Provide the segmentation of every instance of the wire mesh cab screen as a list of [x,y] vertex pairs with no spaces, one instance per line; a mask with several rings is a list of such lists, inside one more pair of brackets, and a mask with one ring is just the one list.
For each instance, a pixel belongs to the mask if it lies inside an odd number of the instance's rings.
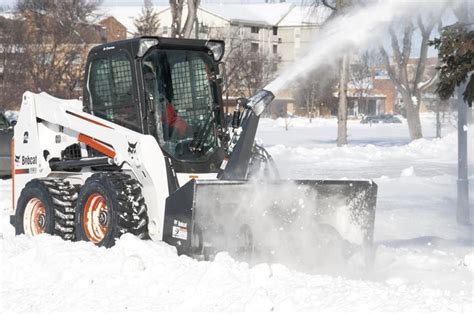
[[88,86],[91,94],[92,112],[97,116],[131,129],[137,131],[141,129],[138,107],[133,103],[133,80],[131,62],[129,56],[124,52],[119,52],[94,59],[91,64],[90,75]]
[[215,83],[210,79],[214,70],[213,60],[204,51],[183,50],[161,50],[153,49],[144,57],[142,69],[147,100],[155,109],[156,130],[155,134],[166,151],[179,160],[204,161],[218,146],[213,108],[217,106],[214,97]]

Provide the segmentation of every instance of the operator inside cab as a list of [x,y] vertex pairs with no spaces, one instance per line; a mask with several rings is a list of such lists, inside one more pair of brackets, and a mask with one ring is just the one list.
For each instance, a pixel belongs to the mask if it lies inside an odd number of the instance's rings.
[[154,134],[167,152],[179,160],[192,160],[197,161],[206,159],[206,157],[218,148],[214,111],[217,106],[213,89],[215,84],[209,80],[209,69],[213,66],[209,56],[205,53],[200,51],[164,50],[153,49],[144,56],[142,67],[146,98],[153,114],[153,121],[149,122]]
[[[155,70],[150,62],[143,64],[143,69],[145,81],[145,86],[146,96],[148,99],[149,103],[153,104],[159,110],[154,110],[155,114],[155,121],[161,121],[163,129],[163,136],[164,140],[168,140],[174,136],[180,137],[184,137],[189,126],[183,118],[179,117],[172,103],[172,90],[169,88],[165,88],[164,99],[159,100],[160,93],[158,90],[157,75]],[[155,100],[158,100],[156,103]]]

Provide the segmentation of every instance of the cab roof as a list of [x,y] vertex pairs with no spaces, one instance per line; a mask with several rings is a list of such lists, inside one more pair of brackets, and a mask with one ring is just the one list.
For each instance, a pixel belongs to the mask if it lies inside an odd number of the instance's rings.
[[[181,49],[198,50],[207,51],[210,49],[205,45],[209,40],[195,39],[169,38],[165,37],[151,36],[142,36],[129,39],[107,43],[100,45],[94,47],[90,50],[89,55],[94,55],[101,54],[105,52],[117,49],[129,51],[132,56],[137,56],[138,50],[139,52],[140,44],[142,39],[155,39],[159,41],[156,47],[166,49]],[[222,44],[225,44],[222,40]]]

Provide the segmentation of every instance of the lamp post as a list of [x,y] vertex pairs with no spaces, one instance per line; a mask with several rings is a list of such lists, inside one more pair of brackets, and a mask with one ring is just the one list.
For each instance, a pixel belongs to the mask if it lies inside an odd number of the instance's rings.
[[[459,224],[470,224],[469,201],[469,192],[468,169],[468,112],[469,112],[467,103],[463,99],[463,94],[466,89],[467,81],[457,87],[458,115],[458,169],[457,192],[457,204],[456,219]],[[468,75],[467,80],[468,80],[471,75],[474,75],[474,71]]]
[[[470,77],[474,76],[474,71],[471,71],[467,76],[466,81],[457,87],[458,115],[458,169],[457,192],[457,204],[456,219],[458,224],[470,224],[469,201],[468,161],[468,113],[472,115],[472,111],[468,109],[468,105],[463,98],[463,94],[465,91]],[[466,31],[474,31],[474,25],[471,23],[474,18],[474,4],[468,2],[466,3],[467,15],[467,20],[463,22],[467,23]],[[470,122],[473,119],[469,119]]]

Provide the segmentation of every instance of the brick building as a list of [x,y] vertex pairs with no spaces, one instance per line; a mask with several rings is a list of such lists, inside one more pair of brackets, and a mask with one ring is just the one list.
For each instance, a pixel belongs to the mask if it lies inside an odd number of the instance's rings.
[[105,34],[105,42],[109,42],[126,39],[127,37],[127,28],[114,17],[112,16],[108,16],[98,22],[98,23],[102,28],[102,32],[106,33]]
[[[126,39],[126,28],[113,17],[104,18],[96,23],[75,25],[73,34],[61,33],[57,19],[47,16],[42,13],[26,11],[21,18],[15,18],[10,14],[0,15],[0,106],[7,108],[14,108],[19,105],[22,93],[27,90],[37,91],[45,91],[59,97],[79,97],[82,93],[82,78],[86,58],[91,47],[103,43],[117,40]],[[15,33],[15,30],[22,30],[21,36]],[[36,36],[40,36],[40,41],[36,42]],[[26,67],[29,73],[34,75],[26,75]],[[57,34],[51,33],[58,30]]]

